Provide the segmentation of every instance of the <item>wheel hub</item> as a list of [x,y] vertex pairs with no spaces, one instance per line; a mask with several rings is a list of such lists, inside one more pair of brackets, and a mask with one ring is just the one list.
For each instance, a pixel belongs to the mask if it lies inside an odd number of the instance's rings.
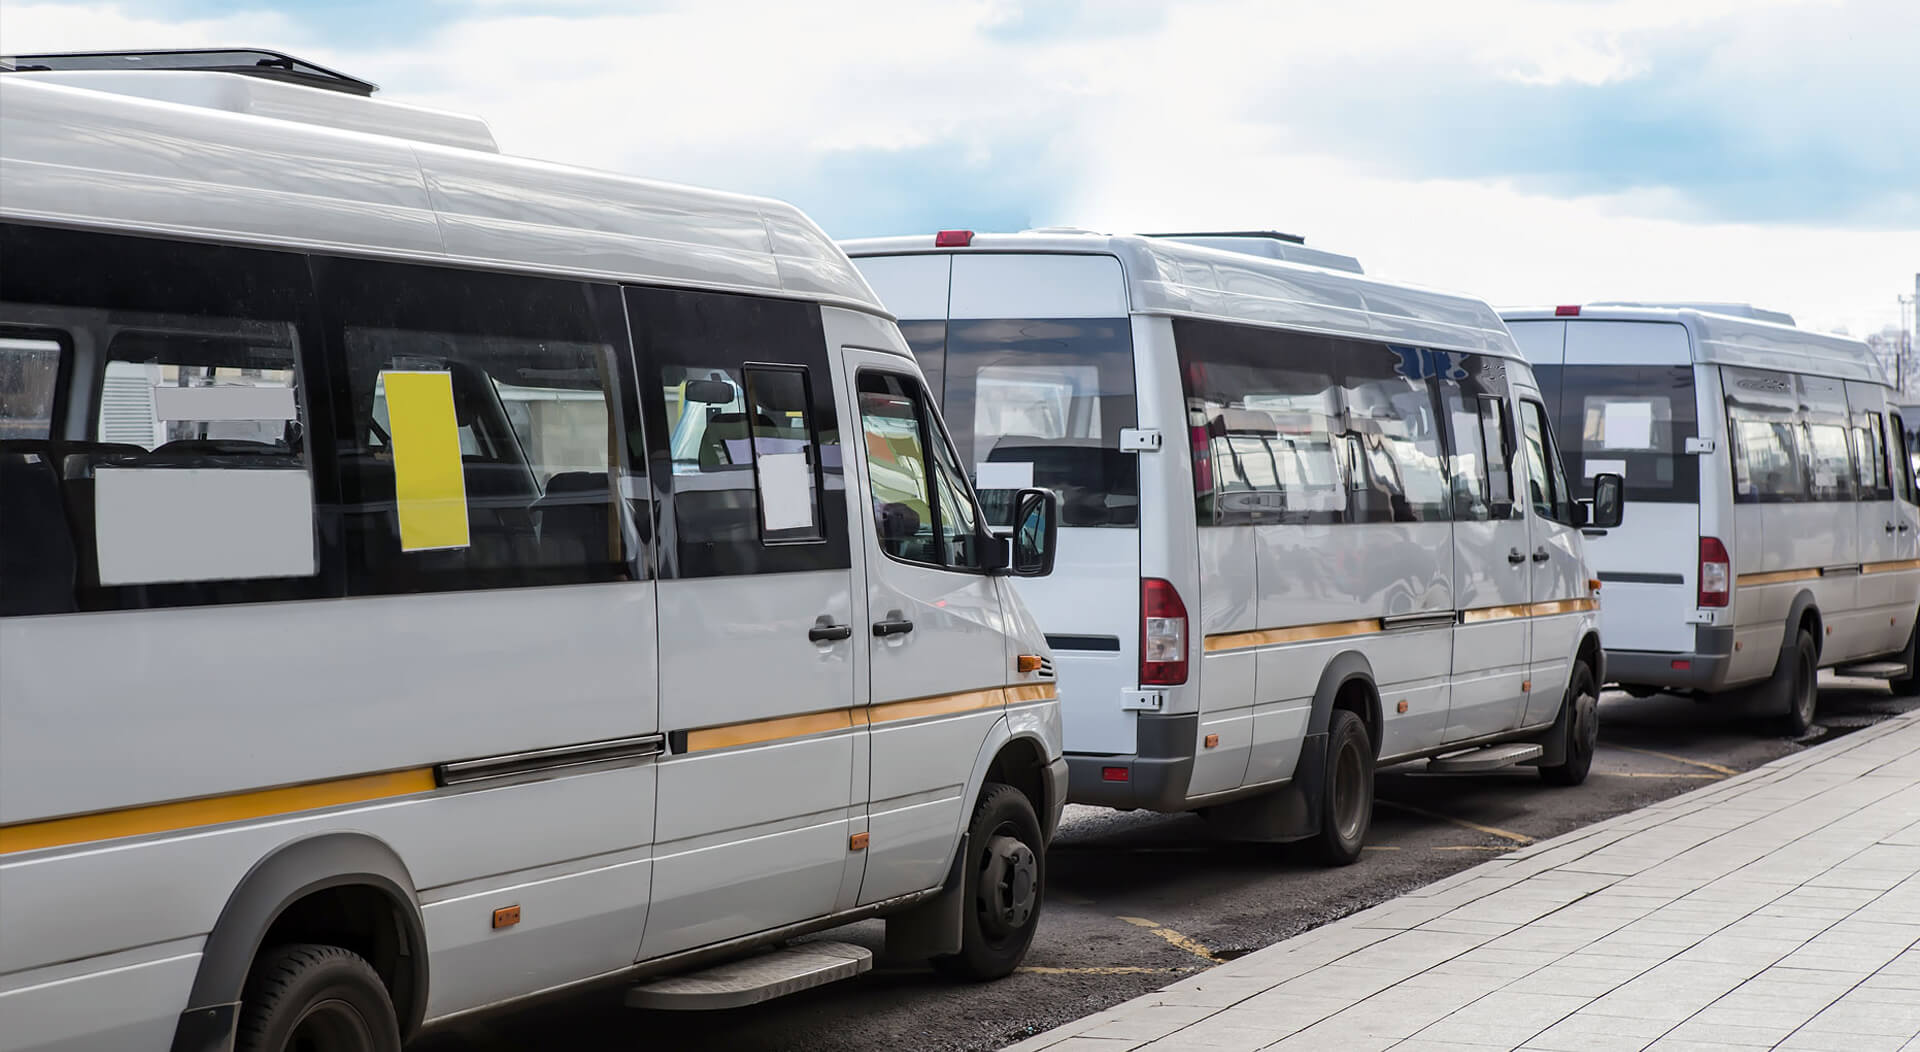
[[982,917],[989,929],[1001,934],[1021,929],[1033,915],[1038,897],[1038,861],[1034,852],[1014,836],[996,835],[988,841],[980,882],[979,903]]

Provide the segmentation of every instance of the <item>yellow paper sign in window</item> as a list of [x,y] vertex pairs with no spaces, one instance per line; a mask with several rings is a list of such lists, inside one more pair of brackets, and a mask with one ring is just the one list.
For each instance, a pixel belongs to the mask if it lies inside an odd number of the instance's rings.
[[401,546],[404,551],[466,548],[470,543],[458,424],[449,372],[382,372],[393,457]]

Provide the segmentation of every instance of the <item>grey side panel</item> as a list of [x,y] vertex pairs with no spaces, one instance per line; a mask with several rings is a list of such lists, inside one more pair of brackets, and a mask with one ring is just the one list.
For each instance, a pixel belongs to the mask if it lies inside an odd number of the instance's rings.
[[239,1003],[247,974],[269,928],[292,903],[315,891],[350,885],[373,886],[390,900],[402,920],[399,982],[412,1008],[400,1022],[403,1036],[418,1028],[426,1002],[428,963],[417,895],[407,868],[391,849],[371,837],[350,833],[331,833],[292,842],[256,864],[234,890],[207,940],[202,959],[175,1042],[175,1049],[202,1047],[181,1042],[220,1029],[219,1016]]

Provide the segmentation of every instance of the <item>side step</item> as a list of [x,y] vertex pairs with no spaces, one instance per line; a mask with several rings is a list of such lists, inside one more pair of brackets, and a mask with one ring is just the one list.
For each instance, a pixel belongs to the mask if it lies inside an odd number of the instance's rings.
[[663,978],[635,986],[624,999],[629,1007],[659,1010],[684,1011],[731,1009],[754,1004],[859,975],[873,968],[873,952],[860,946],[837,942],[818,941],[803,943],[740,960],[731,961],[701,971]]
[[1878,661],[1840,666],[1834,669],[1835,674],[1842,676],[1889,679],[1907,676],[1909,670],[1906,664],[1900,661]]
[[1447,774],[1484,772],[1508,767],[1538,758],[1543,755],[1544,749],[1540,744],[1515,742],[1464,750],[1435,757],[1428,762],[1426,772]]

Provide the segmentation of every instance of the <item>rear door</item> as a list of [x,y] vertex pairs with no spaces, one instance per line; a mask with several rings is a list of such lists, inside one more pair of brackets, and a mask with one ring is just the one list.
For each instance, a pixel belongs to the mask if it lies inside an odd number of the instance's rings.
[[1624,475],[1627,511],[1621,527],[1586,531],[1586,559],[1603,584],[1602,639],[1609,650],[1679,651],[1692,649],[1693,633],[1683,619],[1694,607],[1700,521],[1700,468],[1697,456],[1686,452],[1686,440],[1700,435],[1695,375],[1686,328],[1675,323],[1585,320],[1562,323],[1566,331],[1563,367],[1535,369],[1575,500],[1591,498],[1591,477],[1608,472]]
[[869,636],[870,838],[859,902],[865,904],[936,886],[945,875],[969,800],[965,794],[976,762],[1006,704],[1005,685],[1010,681],[999,580],[986,571],[990,540],[930,397],[912,369],[897,355],[847,349],[843,361],[854,382],[856,418],[862,438],[863,507],[872,512],[863,528],[867,586],[862,631]]
[[1905,644],[1904,618],[1900,617],[1904,603],[1903,527],[1910,529],[1895,497],[1888,450],[1888,428],[1883,391],[1876,385],[1848,381],[1845,386],[1858,487],[1855,512],[1859,536],[1861,576],[1857,589],[1862,617],[1863,653],[1876,654],[1897,649]]

